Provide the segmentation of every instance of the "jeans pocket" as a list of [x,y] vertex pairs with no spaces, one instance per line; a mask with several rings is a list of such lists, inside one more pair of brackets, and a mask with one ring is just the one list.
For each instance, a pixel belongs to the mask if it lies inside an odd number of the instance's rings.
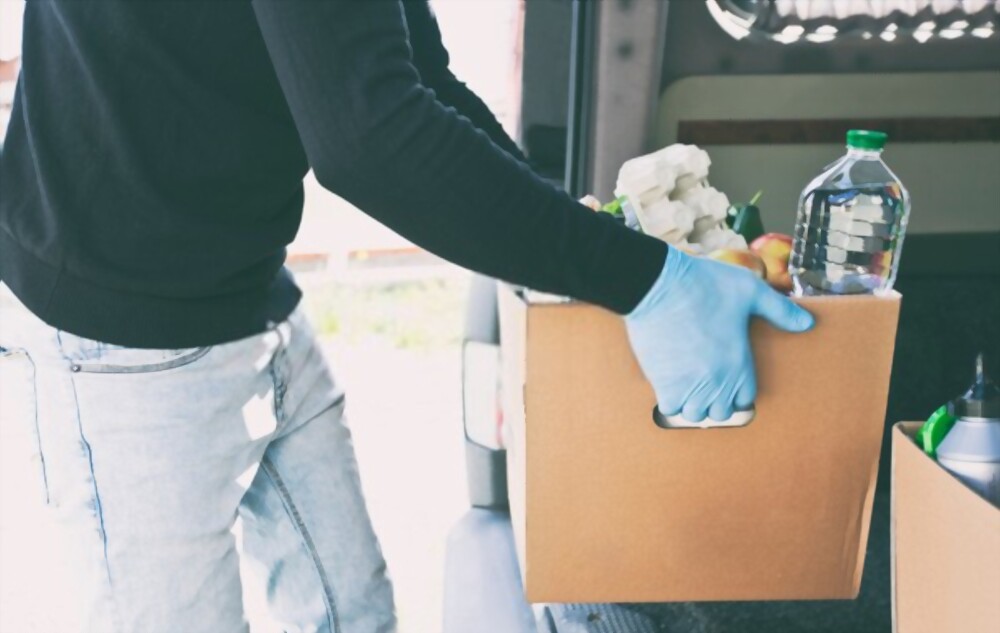
[[62,353],[72,363],[71,368],[73,372],[108,374],[145,374],[177,369],[191,364],[205,356],[212,350],[212,346],[207,346],[177,349],[147,349],[133,348],[109,344],[76,336],[60,330],[59,342]]
[[38,420],[36,370],[34,362],[25,350],[0,348],[0,453],[0,468],[5,476],[18,483],[19,491],[26,491],[48,502],[47,476]]

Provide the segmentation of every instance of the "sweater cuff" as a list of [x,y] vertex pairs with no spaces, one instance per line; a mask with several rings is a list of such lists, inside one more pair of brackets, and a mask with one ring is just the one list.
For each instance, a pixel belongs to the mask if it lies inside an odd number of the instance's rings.
[[651,289],[665,267],[669,247],[665,241],[622,227],[622,238],[616,246],[613,267],[614,273],[608,276],[607,300],[603,302],[608,308],[622,315],[632,312]]

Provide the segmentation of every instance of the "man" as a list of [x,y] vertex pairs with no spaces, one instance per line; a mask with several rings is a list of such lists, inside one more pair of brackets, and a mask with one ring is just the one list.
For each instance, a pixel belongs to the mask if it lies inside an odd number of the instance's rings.
[[90,633],[245,632],[232,525],[238,512],[245,521],[245,552],[266,575],[270,608],[287,630],[354,633],[395,630],[391,591],[362,498],[349,434],[341,419],[343,396],[325,367],[298,306],[300,292],[281,264],[301,218],[303,175],[311,167],[320,183],[424,248],[484,274],[596,303],[624,315],[633,347],[665,413],[722,419],[754,402],[755,388],[747,331],[749,317],[759,314],[785,330],[808,330],[812,317],[742,269],[692,258],[589,211],[535,176],[485,107],[451,75],[432,14],[425,2],[288,0],[196,2],[30,2],[26,13],[22,76],[0,169],[0,276],[17,300],[0,332],[7,363],[32,367],[31,380],[9,383],[34,409],[2,421],[34,460],[23,482],[39,488],[80,578],[74,586],[80,630]]

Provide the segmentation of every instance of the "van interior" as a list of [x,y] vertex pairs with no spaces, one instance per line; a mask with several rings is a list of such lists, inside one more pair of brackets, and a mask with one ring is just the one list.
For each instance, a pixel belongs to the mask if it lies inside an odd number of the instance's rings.
[[[524,4],[521,78],[520,140],[534,166],[577,197],[593,193],[601,200],[613,200],[618,169],[624,161],[674,143],[697,144],[711,156],[710,182],[735,202],[745,201],[762,190],[761,211],[766,230],[791,233],[802,186],[843,153],[844,133],[854,127],[888,132],[887,160],[911,192],[913,207],[896,287],[904,297],[897,336],[875,502],[861,592],[854,601],[600,605],[529,605],[524,601],[510,527],[502,434],[491,431],[503,418],[495,394],[500,332],[496,316],[496,282],[479,276],[473,283],[467,307],[463,365],[464,422],[471,510],[453,529],[448,543],[444,617],[446,633],[475,630],[527,633],[781,631],[789,633],[823,631],[890,632],[889,429],[898,420],[921,420],[968,386],[973,360],[980,351],[995,364],[1000,356],[1000,192],[993,186],[1000,178],[1000,42],[995,35],[996,7],[966,3],[945,14],[875,11],[874,3],[844,3],[841,15],[779,16],[791,3],[732,0],[597,3],[538,0]],[[770,13],[771,20],[753,22],[754,12]]]

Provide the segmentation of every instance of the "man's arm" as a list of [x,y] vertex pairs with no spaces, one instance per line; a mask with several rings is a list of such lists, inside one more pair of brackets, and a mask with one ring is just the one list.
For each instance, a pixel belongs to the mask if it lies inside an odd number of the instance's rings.
[[422,83],[411,58],[403,9],[398,1],[380,0],[324,2],[309,0],[253,0],[253,7],[307,155],[319,182],[410,240],[447,259],[487,275],[596,303],[623,314],[633,309],[650,288],[664,266],[667,246],[659,240],[625,229],[604,214],[594,213],[543,181],[464,118],[445,106]]
[[454,108],[459,114],[468,118],[475,127],[485,132],[497,145],[522,162],[527,162],[517,145],[509,136],[486,104],[470,89],[451,72],[449,54],[443,43],[438,23],[428,0],[404,0],[403,4],[413,55],[413,62],[424,85],[434,91],[439,101],[446,106]]

